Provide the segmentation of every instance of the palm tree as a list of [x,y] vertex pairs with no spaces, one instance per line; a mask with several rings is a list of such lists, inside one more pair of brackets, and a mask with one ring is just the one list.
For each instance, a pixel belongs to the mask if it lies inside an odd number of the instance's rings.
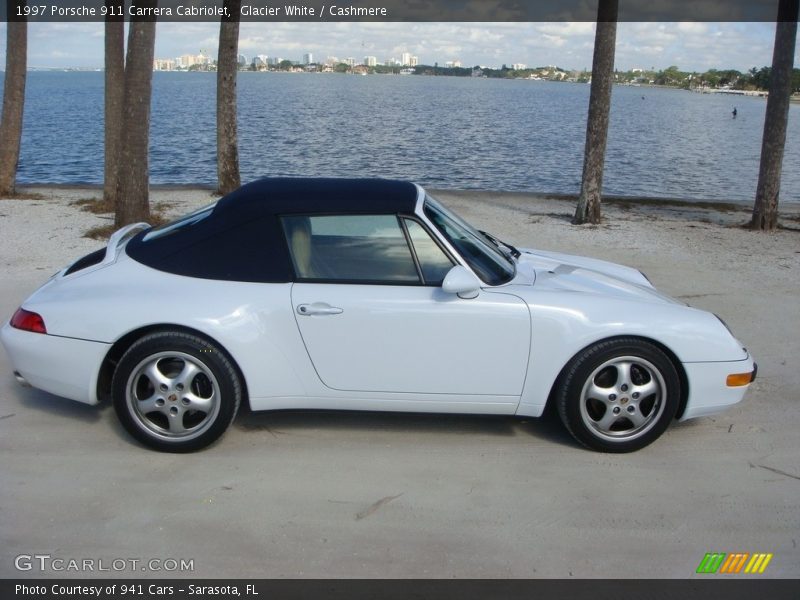
[[224,0],[224,6],[231,18],[222,17],[220,28],[217,73],[217,142],[218,188],[219,194],[226,194],[241,186],[238,155],[236,82],[238,67],[238,52],[239,20],[241,0]]
[[[124,22],[123,18],[107,16],[105,22],[105,68],[104,113],[105,117],[104,138],[104,181],[103,200],[106,205],[112,207],[116,206],[116,198],[118,171],[118,163],[120,156],[122,109],[124,98],[125,71]],[[118,0],[105,0],[105,7],[110,8],[116,4]]]
[[[128,44],[125,65],[124,96],[121,125],[121,147],[119,155],[115,219],[115,226],[120,227],[135,222],[149,220],[149,204],[148,155],[150,112],[156,21],[131,18],[129,26]],[[157,2],[138,2],[139,6],[156,6]]]
[[799,0],[779,0],[774,49],[762,143],[761,158],[755,203],[750,228],[756,230],[769,231],[777,228],[778,208],[782,162],[786,136],[790,99],[792,88],[791,84],[796,40]]
[[25,6],[24,0],[20,2],[7,2],[7,34],[6,63],[2,112],[0,123],[0,196],[12,196],[15,192],[16,173],[19,159],[24,107],[27,60],[27,22],[25,18],[16,16],[16,5]]
[[575,224],[591,223],[596,224],[601,221],[601,197],[604,161],[609,119],[616,34],[616,25],[618,10],[618,0],[599,0],[591,79],[591,86],[581,190],[573,222]]

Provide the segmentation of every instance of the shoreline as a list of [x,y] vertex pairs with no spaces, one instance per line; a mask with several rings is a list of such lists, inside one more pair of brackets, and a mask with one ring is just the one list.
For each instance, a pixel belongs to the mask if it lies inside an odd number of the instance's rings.
[[[711,262],[722,272],[730,269],[732,260],[744,261],[754,269],[757,263],[777,276],[787,276],[785,269],[800,270],[800,255],[797,234],[800,230],[800,204],[781,204],[778,230],[767,234],[758,234],[747,229],[752,209],[750,205],[666,199],[605,197],[603,204],[603,221],[597,225],[572,225],[577,196],[538,193],[431,189],[432,194],[478,227],[510,241],[517,246],[592,256],[625,264],[656,264],[678,253],[684,260]],[[7,275],[31,274],[38,270],[54,270],[102,246],[111,232],[114,217],[112,213],[92,212],[93,201],[102,199],[101,186],[19,186],[19,198],[0,199],[0,219],[5,235],[0,237],[0,264]],[[210,186],[151,186],[149,203],[155,219],[171,220],[214,202],[219,197]],[[91,231],[100,232],[99,240],[85,236]]]
[[[731,212],[736,211],[752,211],[754,201],[715,199],[683,198],[652,196],[626,196],[610,194],[601,196],[603,204],[668,206],[676,207],[699,208]],[[577,203],[578,194],[553,193],[540,191],[505,191],[485,189],[458,189],[427,187],[425,189],[433,194],[455,194],[465,198],[491,195],[498,198],[527,198],[533,200],[550,200]],[[80,183],[36,183],[17,185],[17,193],[24,194],[49,189],[71,191],[102,191],[102,184]],[[148,187],[152,192],[175,191],[208,191],[215,197],[215,186],[201,183],[184,184],[176,183],[172,184],[152,184]],[[800,212],[800,201],[782,200],[779,206],[781,213],[787,206],[790,212]]]

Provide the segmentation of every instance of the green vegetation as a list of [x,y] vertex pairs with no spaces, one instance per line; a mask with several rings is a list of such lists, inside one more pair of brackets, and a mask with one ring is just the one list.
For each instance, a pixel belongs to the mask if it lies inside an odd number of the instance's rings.
[[[657,71],[651,70],[619,72],[615,72],[615,78],[618,83],[645,83],[678,87],[687,89],[699,87],[720,88],[728,88],[738,90],[769,90],[771,68],[766,66],[760,68],[754,67],[743,73],[734,69],[723,70],[711,69],[703,73],[682,71],[676,66],[671,66],[666,69]],[[794,93],[800,92],[800,69],[793,69],[792,89]]]
[[[738,90],[768,90],[771,68],[766,66],[759,69],[755,67],[744,73],[733,69],[723,70],[712,69],[702,73],[682,71],[675,65],[662,70],[648,69],[637,69],[626,71],[615,71],[614,76],[615,82],[621,84],[637,84],[671,86],[687,89],[699,87],[721,88],[725,87]],[[587,82],[591,80],[591,70],[566,70],[555,66],[539,67],[519,70],[515,70],[504,65],[499,69],[491,69],[478,66],[470,68],[444,68],[436,66],[423,65],[415,68],[415,74],[426,75],[474,76],[494,78],[534,79],[554,81]],[[800,69],[795,68],[793,72],[792,88],[794,93],[800,92]]]
[[[504,64],[498,69],[479,66],[467,67],[439,66],[438,62],[433,65],[421,65],[409,68],[397,65],[353,66],[343,62],[331,65],[316,64],[304,65],[288,60],[283,60],[278,64],[267,67],[250,65],[242,70],[264,70],[283,71],[300,70],[345,73],[398,74],[406,68],[416,75],[524,79],[586,83],[591,80],[591,70],[567,70],[557,66],[548,66],[520,69],[513,69]],[[673,65],[661,70],[647,69],[618,70],[614,72],[614,83],[632,85],[659,85],[686,89],[701,88],[723,88],[737,90],[768,90],[771,68],[766,66],[760,68],[754,67],[744,73],[734,69],[719,70],[713,69],[704,72],[684,71]],[[800,68],[793,69],[792,93],[800,93]]]

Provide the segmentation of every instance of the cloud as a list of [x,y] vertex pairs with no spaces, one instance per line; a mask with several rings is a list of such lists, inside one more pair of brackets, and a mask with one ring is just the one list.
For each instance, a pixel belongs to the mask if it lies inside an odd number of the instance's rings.
[[535,30],[543,33],[561,36],[593,36],[595,32],[595,23],[591,22],[554,22],[534,25]]
[[[535,66],[553,64],[566,68],[582,68],[591,65],[595,26],[594,22],[560,22],[538,23],[514,22],[448,22],[434,23],[412,22],[307,22],[247,22],[240,26],[240,48],[245,55],[265,54],[299,60],[305,52],[313,52],[319,59],[329,55],[360,58],[372,54],[382,61],[406,51],[418,56],[421,63],[431,64],[459,59],[466,65],[497,66],[519,62]],[[735,68],[740,70],[771,64],[774,23],[638,23],[620,22],[617,31],[616,67],[622,69],[654,66],[662,69],[674,63],[684,70],[705,70],[709,68]],[[29,62],[30,66],[77,67],[103,67],[103,23],[29,23]],[[157,26],[156,57],[168,58],[204,50],[213,55],[217,52],[219,24],[212,22],[175,23],[161,21]],[[510,10],[514,3],[494,0],[486,3]],[[5,50],[5,24],[0,24],[0,54]]]
[[709,29],[709,25],[705,23],[697,22],[680,22],[677,26],[678,32],[686,34],[705,34]]

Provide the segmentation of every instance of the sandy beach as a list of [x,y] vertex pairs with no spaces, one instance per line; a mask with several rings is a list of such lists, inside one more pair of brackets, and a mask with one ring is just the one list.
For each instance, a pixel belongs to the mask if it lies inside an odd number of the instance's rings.
[[[433,194],[482,227],[520,246],[590,255],[627,264],[654,259],[653,264],[690,257],[712,268],[727,269],[733,259],[738,260],[743,274],[757,268],[760,275],[782,278],[797,269],[800,258],[800,203],[781,206],[781,225],[787,228],[772,234],[760,235],[739,228],[749,220],[751,207],[734,203],[718,205],[680,201],[609,199],[603,205],[604,223],[598,226],[574,226],[570,224],[575,205],[575,199],[562,196],[500,192],[430,190]],[[103,242],[83,236],[92,229],[113,224],[113,214],[97,214],[81,209],[81,201],[102,198],[99,187],[33,186],[19,188],[20,195],[35,195],[37,199],[0,199],[0,217],[4,233],[0,242],[0,262],[6,274],[25,274],[35,270],[56,270],[82,255],[102,246]],[[215,201],[218,197],[210,189],[179,187],[153,187],[150,197],[151,206],[170,219]],[[649,267],[651,262],[646,262],[636,268]]]
[[[433,194],[474,224],[516,245],[598,257],[641,269],[664,293],[720,315],[758,360],[759,377],[742,403],[723,414],[673,425],[658,443],[630,456],[600,455],[578,448],[551,417],[532,422],[495,418],[333,414],[242,414],[226,437],[209,451],[191,456],[160,456],[140,448],[123,433],[109,407],[89,407],[15,385],[5,352],[0,352],[0,448],[8,458],[0,474],[0,526],[4,540],[0,554],[0,577],[27,576],[13,569],[14,555],[36,551],[72,556],[192,556],[197,566],[193,576],[339,577],[691,577],[706,551],[773,552],[769,577],[800,577],[800,450],[797,443],[800,385],[800,204],[782,206],[780,231],[761,235],[741,228],[750,217],[750,206],[620,201],[604,203],[605,222],[598,226],[572,226],[573,200],[528,194],[442,191]],[[20,190],[38,198],[0,200],[0,317],[7,318],[25,297],[55,271],[104,243],[82,235],[112,218],[83,210],[74,202],[102,195],[98,188],[34,187]],[[155,188],[150,199],[171,218],[215,200],[211,190]],[[355,518],[379,499],[398,496],[367,519]],[[144,509],[135,498],[165,499]],[[203,542],[211,531],[217,540],[213,546]]]

